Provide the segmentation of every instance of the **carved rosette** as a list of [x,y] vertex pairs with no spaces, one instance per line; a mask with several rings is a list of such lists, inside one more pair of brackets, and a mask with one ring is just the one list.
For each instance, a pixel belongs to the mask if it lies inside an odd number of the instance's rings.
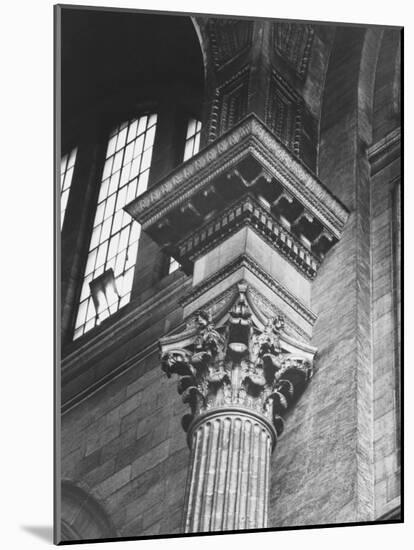
[[186,498],[185,532],[261,528],[266,527],[270,456],[283,429],[283,414],[303,392],[313,372],[312,359],[314,353],[292,353],[292,345],[285,345],[283,316],[268,319],[264,324],[259,322],[247,299],[247,285],[239,283],[237,299],[220,321],[214,322],[209,311],[198,311],[183,333],[161,339],[162,368],[169,378],[174,374],[178,376],[178,391],[191,410],[181,420],[187,435],[191,456]]

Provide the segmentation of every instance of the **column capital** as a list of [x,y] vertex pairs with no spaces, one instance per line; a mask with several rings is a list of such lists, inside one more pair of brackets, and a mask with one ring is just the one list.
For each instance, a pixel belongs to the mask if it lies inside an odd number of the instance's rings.
[[283,414],[304,390],[313,373],[313,357],[316,350],[307,345],[308,352],[304,353],[303,343],[295,348],[291,340],[287,347],[284,340],[284,317],[280,315],[266,319],[264,323],[259,322],[246,296],[247,285],[239,282],[236,298],[226,312],[221,312],[220,319],[214,319],[209,310],[198,310],[182,333],[162,338],[160,342],[162,368],[168,377],[178,375],[178,392],[190,407],[190,412],[183,417],[182,424],[185,431],[189,433],[189,445],[191,446],[190,434],[194,426],[199,424],[200,420],[214,413],[228,412],[253,415],[266,425],[271,433],[274,447],[278,436],[283,432]]

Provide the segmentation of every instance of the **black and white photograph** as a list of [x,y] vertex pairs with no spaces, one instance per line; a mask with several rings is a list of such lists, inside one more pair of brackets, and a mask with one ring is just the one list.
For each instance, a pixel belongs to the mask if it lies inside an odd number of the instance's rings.
[[412,57],[414,21],[405,0],[337,3],[321,0],[286,2],[223,0],[77,0],[59,5],[51,0],[21,0],[3,5],[0,40],[2,55],[1,148],[2,154],[2,373],[1,424],[2,522],[1,549],[22,550],[67,545],[89,549],[194,550],[370,550],[411,549],[414,536],[412,489],[414,485],[411,389],[414,385],[407,344],[411,341],[412,251],[414,189],[410,158],[413,105]]
[[98,8],[62,4],[55,7],[55,160],[56,164],[57,304],[55,474],[55,543],[83,542],[383,523],[402,522],[401,226],[402,222],[402,27],[336,23],[255,17],[244,17]]

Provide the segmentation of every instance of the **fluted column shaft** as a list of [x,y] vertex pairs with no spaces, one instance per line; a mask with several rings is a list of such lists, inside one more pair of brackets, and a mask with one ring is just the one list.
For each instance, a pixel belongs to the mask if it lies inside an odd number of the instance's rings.
[[266,528],[269,481],[269,469],[270,457],[275,440],[275,433],[272,426],[254,415],[243,411],[226,410],[210,412],[200,418],[189,431],[189,441],[191,448],[191,461],[187,484],[185,527],[185,532],[198,532]]

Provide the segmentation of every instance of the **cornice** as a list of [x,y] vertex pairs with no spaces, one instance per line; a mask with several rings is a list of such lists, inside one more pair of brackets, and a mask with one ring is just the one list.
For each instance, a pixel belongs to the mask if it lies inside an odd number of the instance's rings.
[[244,158],[251,155],[264,165],[272,177],[278,181],[321,222],[332,235],[339,239],[348,215],[347,210],[311,172],[282,144],[278,140],[255,114],[250,114],[227,132],[142,195],[125,207],[127,212],[146,228],[161,218],[168,212],[193,196],[219,176],[227,172]]
[[308,210],[338,239],[341,237],[343,228],[348,217],[348,211],[327,189],[324,185],[320,182],[308,171],[304,165],[295,159],[289,151],[263,128],[258,128],[259,132],[263,134],[255,140],[251,152],[254,157],[277,178],[288,191]]
[[240,256],[228,264],[223,268],[201,283],[197,285],[180,300],[180,304],[184,307],[197,299],[209,290],[240,268],[244,267],[248,269],[261,281],[311,325],[315,323],[317,316],[292,294],[286,287],[269,275],[248,255],[245,254]]

